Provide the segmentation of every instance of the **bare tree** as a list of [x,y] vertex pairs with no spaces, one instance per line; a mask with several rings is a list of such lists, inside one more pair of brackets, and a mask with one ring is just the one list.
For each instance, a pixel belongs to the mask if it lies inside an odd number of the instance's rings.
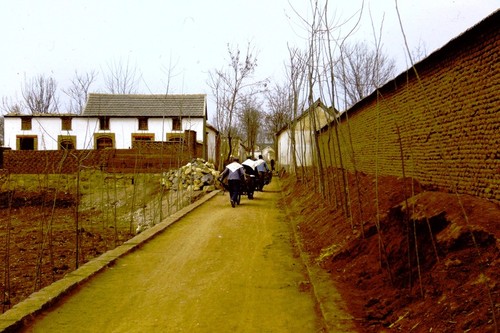
[[[209,72],[209,84],[213,93],[215,100],[215,114],[213,120],[214,125],[218,128],[220,135],[222,141],[220,147],[220,152],[221,156],[227,155],[228,147],[225,143],[225,140],[227,140],[227,134],[229,131],[228,119],[228,115],[224,107],[224,93],[222,89],[222,77],[213,72]],[[218,158],[219,163],[218,168],[222,169],[224,165],[224,162],[222,158]]]
[[276,84],[272,89],[266,92],[267,111],[265,115],[264,129],[266,133],[266,139],[274,142],[276,133],[292,121],[292,111],[293,99],[292,92],[289,86]]
[[4,117],[0,117],[0,147],[3,146],[4,142]]
[[293,113],[292,114],[293,106],[293,95],[290,86],[285,84],[281,85],[276,84],[275,87],[266,92],[267,112],[265,113],[263,126],[265,139],[269,142],[272,142],[274,150],[277,154],[278,150],[278,143],[276,139],[276,133],[287,126],[292,121]]
[[118,62],[113,62],[108,64],[108,68],[109,72],[105,75],[104,80],[106,89],[113,94],[132,94],[137,93],[139,80],[140,80],[141,76],[138,72],[136,67],[131,66],[128,59],[125,64],[121,60]]
[[208,84],[209,84],[213,93],[215,100],[215,106],[216,110],[213,120],[215,126],[223,133],[227,133],[228,121],[227,113],[224,108],[224,97],[222,77],[215,72],[209,72],[209,80]]
[[411,54],[411,58],[414,62],[418,62],[427,57],[428,54],[426,45],[424,41],[420,40],[418,45],[412,50]]
[[17,102],[15,102],[7,97],[3,96],[1,104],[0,107],[1,112],[2,110],[2,114],[13,114],[18,115],[22,114],[22,107],[21,103]]
[[302,110],[304,105],[301,99],[301,92],[304,86],[306,69],[306,54],[298,49],[289,47],[288,49],[290,58],[288,68],[288,81],[290,85],[292,104],[292,120],[290,124],[290,147],[292,159],[292,168],[293,172],[297,172],[298,164],[297,160],[296,137],[296,127],[299,114],[299,110]]
[[337,82],[345,94],[347,106],[351,106],[371,93],[395,76],[395,60],[382,53],[380,49],[370,49],[366,43],[358,42],[353,44],[346,43],[341,48],[341,57],[336,63]]
[[92,83],[96,80],[97,76],[97,72],[93,71],[83,74],[79,74],[76,70],[75,75],[71,82],[71,87],[62,91],[70,98],[69,105],[69,112],[76,114],[82,114],[88,97],[89,89]]
[[58,113],[58,102],[56,94],[57,86],[56,81],[51,77],[45,77],[43,74],[26,81],[22,93],[24,106],[26,107],[31,114],[43,114]]
[[222,125],[219,129],[221,133],[227,140],[227,160],[231,157],[233,150],[233,126],[236,119],[236,111],[241,104],[242,100],[242,92],[252,90],[258,83],[249,81],[254,73],[257,63],[257,57],[253,48],[249,43],[246,50],[246,54],[243,55],[238,47],[233,49],[228,44],[229,63],[229,67],[209,72],[209,84],[216,99],[216,123]]
[[246,142],[247,149],[254,155],[255,149],[260,127],[261,129],[262,112],[259,104],[255,98],[250,96],[243,100],[243,106],[239,114],[239,122],[241,126],[241,130],[243,137]]

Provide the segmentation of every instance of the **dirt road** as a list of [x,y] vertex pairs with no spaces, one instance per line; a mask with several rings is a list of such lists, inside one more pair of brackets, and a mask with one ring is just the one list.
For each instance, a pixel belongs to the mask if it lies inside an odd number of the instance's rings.
[[272,182],[263,192],[256,193],[254,201],[243,197],[240,205],[233,209],[229,203],[228,194],[219,194],[150,241],[137,251],[117,260],[116,264],[91,279],[70,296],[63,299],[55,308],[39,317],[25,332],[270,332],[319,332],[327,330],[310,287],[307,272],[292,244],[293,236],[283,214],[275,205],[279,195],[277,180]]

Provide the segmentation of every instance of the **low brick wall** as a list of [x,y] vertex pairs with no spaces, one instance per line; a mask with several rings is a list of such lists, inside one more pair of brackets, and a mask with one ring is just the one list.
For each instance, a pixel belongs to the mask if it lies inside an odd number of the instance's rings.
[[128,173],[156,173],[180,167],[195,158],[202,157],[203,151],[202,145],[197,143],[189,147],[181,143],[158,143],[147,145],[140,145],[132,149],[79,150],[35,151],[24,151],[8,150],[3,152],[3,169],[12,174],[64,174],[75,173],[79,168],[89,168],[100,169],[107,172]]
[[422,184],[440,190],[470,194],[500,202],[500,97],[498,89],[500,85],[500,36],[497,23],[500,17],[498,12],[431,55],[416,66],[418,79],[413,70],[402,74],[375,93],[357,104],[341,116],[337,134],[334,127],[324,129],[320,135],[321,153],[325,165],[340,166],[340,157],[345,168],[351,171],[357,170],[370,174],[401,176],[405,175],[416,178]]
[[79,163],[83,167],[87,167],[104,168],[107,164],[113,150],[95,150],[41,151],[22,151],[12,150],[4,152],[4,169],[13,174],[41,174],[64,173],[73,173],[77,171]]

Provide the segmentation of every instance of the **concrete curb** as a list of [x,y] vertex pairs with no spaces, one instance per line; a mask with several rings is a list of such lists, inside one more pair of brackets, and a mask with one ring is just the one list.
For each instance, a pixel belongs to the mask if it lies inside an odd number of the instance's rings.
[[193,210],[212,198],[221,191],[217,190],[207,194],[195,202],[167,217],[163,221],[135,236],[116,248],[105,253],[100,256],[93,259],[83,265],[76,270],[69,273],[61,279],[38,291],[32,294],[26,299],[0,315],[0,332],[16,332],[20,330],[26,321],[33,320],[36,315],[45,310],[69,293],[81,284],[88,280],[93,276],[111,265],[119,258],[133,251],[138,249],[145,243],[150,240]]
[[[301,261],[305,267],[315,301],[319,309],[322,319],[324,327],[327,332],[344,332],[346,333],[355,331],[353,324],[354,318],[348,312],[335,286],[326,272],[316,265],[312,263],[312,259],[304,249],[300,237],[297,232],[296,225],[287,217],[295,244],[298,248]],[[280,179],[277,179],[281,190],[282,186]],[[288,207],[284,206],[286,212]],[[328,290],[328,293],[323,292]],[[281,191],[281,197],[283,194]]]

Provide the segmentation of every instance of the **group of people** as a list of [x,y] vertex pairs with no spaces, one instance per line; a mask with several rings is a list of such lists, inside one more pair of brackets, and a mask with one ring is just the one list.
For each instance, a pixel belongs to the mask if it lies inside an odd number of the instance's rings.
[[260,154],[259,158],[255,160],[249,156],[241,165],[238,158],[232,158],[232,162],[227,165],[219,178],[219,182],[223,183],[224,179],[228,178],[227,187],[229,191],[231,205],[233,208],[240,203],[241,195],[242,193],[246,193],[249,199],[253,199],[255,191],[263,191],[263,187],[270,182],[272,174],[266,162]]

